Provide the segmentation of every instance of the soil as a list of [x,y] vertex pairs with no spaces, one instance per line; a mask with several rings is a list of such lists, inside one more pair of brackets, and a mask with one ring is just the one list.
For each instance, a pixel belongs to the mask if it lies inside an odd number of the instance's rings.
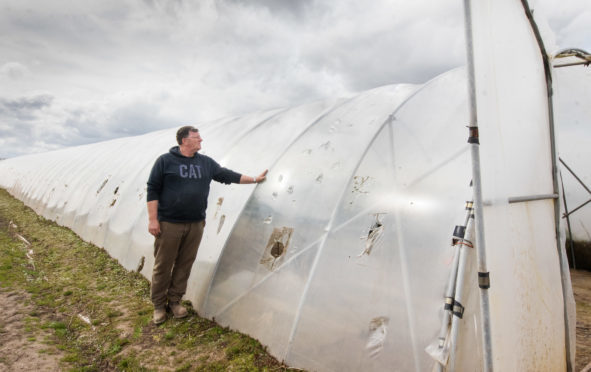
[[4,289],[0,289],[0,304],[2,304],[0,311],[0,371],[60,371],[60,361],[65,355],[53,345],[51,332],[35,327],[28,327],[29,324],[41,321],[47,316],[35,313],[32,306],[28,304],[28,295],[23,293]]

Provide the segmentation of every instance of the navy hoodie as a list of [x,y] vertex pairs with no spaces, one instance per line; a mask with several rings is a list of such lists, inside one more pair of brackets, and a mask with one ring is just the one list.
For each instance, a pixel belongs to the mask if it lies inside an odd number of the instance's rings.
[[147,201],[158,200],[158,220],[162,221],[182,223],[187,222],[195,222],[205,220],[207,203],[211,180],[227,184],[240,182],[241,174],[222,167],[210,157],[196,153],[193,157],[186,157],[181,154],[179,146],[171,147],[170,152],[160,156],[156,161],[151,171],[147,184]]

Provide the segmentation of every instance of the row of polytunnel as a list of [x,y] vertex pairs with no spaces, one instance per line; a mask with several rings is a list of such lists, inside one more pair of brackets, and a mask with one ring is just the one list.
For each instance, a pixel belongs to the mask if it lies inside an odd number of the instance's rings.
[[[422,85],[387,85],[344,99],[333,99],[197,124],[204,140],[202,151],[230,169],[250,175],[268,167],[267,181],[256,186],[212,184],[203,241],[194,264],[186,297],[200,314],[259,339],[274,356],[292,366],[321,371],[364,370],[431,371],[437,360],[432,348],[440,333],[446,287],[458,250],[452,243],[452,231],[467,220],[466,201],[472,201],[472,162],[467,127],[471,119],[466,68],[456,68]],[[490,292],[493,362],[497,370],[566,370],[572,358],[573,301],[561,251],[565,233],[559,213],[562,203],[554,187],[552,142],[557,139],[558,156],[578,173],[583,182],[589,180],[587,147],[591,73],[582,66],[554,71],[554,124],[558,135],[552,134],[541,54],[519,2],[504,0],[484,8],[474,8],[474,59],[482,167],[484,226],[491,283]],[[137,136],[0,161],[0,185],[45,217],[67,226],[84,239],[104,248],[125,267],[151,278],[153,238],[147,232],[146,183],[154,159],[174,145],[177,127]],[[453,358],[457,370],[480,370],[484,357],[477,280],[477,256],[474,248],[466,248],[463,312]],[[583,186],[562,169],[567,202],[576,207],[590,197]],[[571,214],[575,237],[591,240],[588,207]]]

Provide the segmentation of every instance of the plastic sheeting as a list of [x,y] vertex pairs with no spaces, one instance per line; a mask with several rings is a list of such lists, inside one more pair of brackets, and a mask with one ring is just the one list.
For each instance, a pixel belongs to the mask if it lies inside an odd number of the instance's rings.
[[[432,362],[423,350],[438,322],[437,314],[450,252],[444,248],[449,242],[454,219],[462,221],[464,202],[469,196],[469,175],[459,182],[451,174],[466,174],[468,160],[462,126],[456,124],[466,122],[463,95],[465,88],[461,69],[442,76],[421,88],[397,109],[392,97],[358,97],[331,111],[291,145],[290,150],[276,162],[267,182],[259,186],[247,204],[226,245],[203,312],[222,324],[244,330],[268,345],[271,352],[289,364],[322,370],[378,370],[397,365],[402,370],[425,370]],[[288,228],[293,230],[277,265],[263,265],[272,231]],[[377,221],[383,229],[370,236]],[[439,99],[444,93],[457,99],[444,101]],[[368,98],[373,102],[368,116]]]

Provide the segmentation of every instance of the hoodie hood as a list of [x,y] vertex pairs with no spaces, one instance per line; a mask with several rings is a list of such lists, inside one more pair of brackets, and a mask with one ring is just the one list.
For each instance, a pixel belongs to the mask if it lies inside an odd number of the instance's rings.
[[[184,158],[189,158],[185,156],[180,152],[180,147],[178,146],[174,146],[170,148],[169,152],[177,157]],[[192,158],[196,157],[198,153],[196,152],[193,156]]]

